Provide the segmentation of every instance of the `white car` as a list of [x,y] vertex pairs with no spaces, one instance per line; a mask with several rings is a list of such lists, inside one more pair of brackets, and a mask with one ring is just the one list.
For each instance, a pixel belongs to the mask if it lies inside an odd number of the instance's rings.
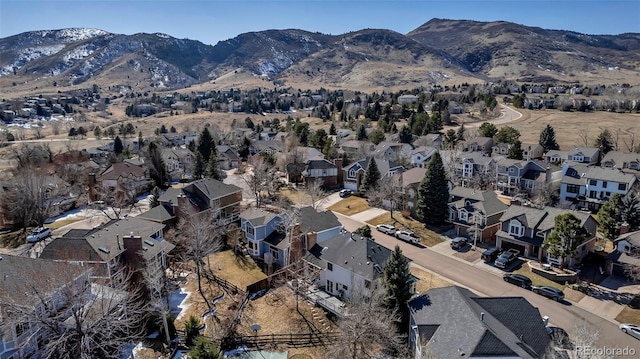
[[420,243],[421,239],[411,231],[396,231],[395,234],[396,238],[412,243]]
[[393,235],[396,233],[396,229],[394,226],[386,224],[381,224],[376,226],[376,229],[381,232],[384,233],[391,235]]
[[26,241],[32,243],[37,242],[42,240],[46,238],[51,235],[51,229],[46,227],[40,227],[35,229],[32,233],[27,236]]
[[637,339],[640,339],[640,326],[628,323],[623,323],[618,326],[621,330],[621,331],[632,336]]

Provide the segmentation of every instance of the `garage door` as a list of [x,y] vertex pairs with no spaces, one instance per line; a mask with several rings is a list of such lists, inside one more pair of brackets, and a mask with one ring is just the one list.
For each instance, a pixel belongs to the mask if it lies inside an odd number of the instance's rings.
[[501,249],[505,251],[511,249],[515,249],[519,251],[520,252],[519,255],[522,256],[524,255],[525,251],[525,246],[509,242],[503,239],[502,242],[501,246],[502,248]]

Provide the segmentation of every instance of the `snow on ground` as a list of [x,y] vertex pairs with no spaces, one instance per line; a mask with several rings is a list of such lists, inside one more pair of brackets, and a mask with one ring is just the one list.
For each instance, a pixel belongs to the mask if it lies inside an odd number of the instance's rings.
[[187,303],[187,300],[191,292],[186,291],[183,287],[179,289],[170,294],[169,298],[170,308],[170,312],[175,316],[175,320],[180,319],[184,314],[191,304]]

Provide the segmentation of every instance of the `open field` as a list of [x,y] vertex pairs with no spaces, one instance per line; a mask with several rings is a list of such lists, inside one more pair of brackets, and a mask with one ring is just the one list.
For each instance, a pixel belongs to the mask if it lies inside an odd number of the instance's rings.
[[421,243],[426,246],[432,246],[442,242],[443,240],[440,235],[426,228],[424,224],[411,218],[405,218],[400,213],[396,212],[392,220],[390,213],[383,214],[367,222],[375,227],[377,224],[392,224],[398,229],[408,229],[412,231],[421,238]]

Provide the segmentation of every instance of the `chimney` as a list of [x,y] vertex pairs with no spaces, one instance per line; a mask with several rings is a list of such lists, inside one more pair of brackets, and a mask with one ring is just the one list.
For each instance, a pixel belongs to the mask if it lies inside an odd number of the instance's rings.
[[481,312],[480,315],[480,320],[483,321],[484,321],[484,317],[485,313],[483,312]]
[[626,222],[623,222],[619,230],[619,235],[622,235],[628,233],[630,229],[629,226],[630,225]]
[[334,159],[334,164],[336,165],[337,169],[337,186],[342,187],[344,182],[343,162],[342,158],[336,158],[338,159]]
[[176,217],[176,220],[179,220],[181,216],[181,211],[186,210],[187,200],[186,196],[182,193],[181,193],[177,195],[177,204],[173,205],[174,216]]
[[317,242],[317,233],[315,232],[310,232],[306,234],[307,241],[306,246],[307,248],[305,249],[310,250]]
[[140,262],[141,253],[143,249],[142,240],[141,236],[128,235],[130,236],[123,236],[123,244],[125,251],[125,263],[131,266],[131,268],[136,268],[138,263]]

